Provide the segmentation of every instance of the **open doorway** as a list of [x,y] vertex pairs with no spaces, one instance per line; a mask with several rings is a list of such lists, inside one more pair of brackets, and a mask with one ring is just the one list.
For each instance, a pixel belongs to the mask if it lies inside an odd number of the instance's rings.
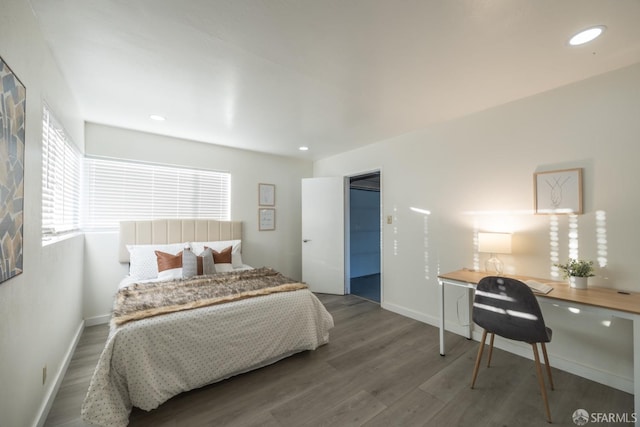
[[349,177],[349,240],[348,251],[349,293],[380,303],[381,299],[381,220],[380,171]]

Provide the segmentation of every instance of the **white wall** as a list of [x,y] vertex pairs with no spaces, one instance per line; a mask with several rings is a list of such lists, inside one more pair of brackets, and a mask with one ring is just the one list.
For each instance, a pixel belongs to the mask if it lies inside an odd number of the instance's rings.
[[[35,424],[54,387],[55,379],[82,325],[82,272],[83,240],[81,235],[42,248],[41,240],[42,100],[46,100],[57,118],[61,121],[76,144],[83,148],[83,122],[69,89],[50,54],[28,2],[23,0],[3,0],[0,16],[0,54],[27,88],[27,101],[25,165],[24,238],[23,243],[24,273],[0,284],[0,396],[0,425],[4,427],[21,427]],[[46,383],[42,384],[42,370],[46,364],[48,373]]]
[[[603,250],[607,267],[599,267],[592,284],[640,292],[637,262],[640,252],[640,228],[636,224],[640,203],[638,160],[640,156],[640,64],[536,96],[315,162],[313,176],[341,176],[381,168],[383,216],[392,215],[395,221],[383,228],[383,307],[435,324],[439,318],[437,273],[483,265],[484,257],[475,252],[473,239],[475,230],[513,231],[514,235],[514,254],[502,257],[508,272],[551,278],[550,242],[550,216],[533,215],[533,172],[576,167],[584,168],[584,214],[577,218],[580,258],[597,260]],[[586,314],[574,315],[545,303],[544,309],[547,322],[554,330],[553,342],[549,348],[555,365],[626,390],[631,390],[632,367],[631,321],[617,319],[607,328],[601,324],[602,318]],[[448,293],[448,322],[458,331],[468,318],[457,319],[455,304],[463,304],[461,290]],[[559,216],[560,261],[568,258],[568,217]],[[411,206],[430,211],[431,215],[415,213]],[[607,234],[598,248],[597,236],[599,231]],[[604,216],[603,224],[596,223],[597,215]]]
[[[88,123],[86,127],[86,150],[87,154],[231,172],[231,219],[243,221],[243,261],[256,267],[269,266],[297,280],[301,280],[301,222],[300,215],[301,179],[312,175],[312,165],[310,161],[258,153],[215,145],[173,138],[101,125]],[[127,265],[120,264],[117,259],[118,233],[86,233],[85,238],[85,319],[107,315],[111,309],[113,296],[119,282],[127,272]],[[276,185],[276,231],[258,231],[258,183],[268,183]]]

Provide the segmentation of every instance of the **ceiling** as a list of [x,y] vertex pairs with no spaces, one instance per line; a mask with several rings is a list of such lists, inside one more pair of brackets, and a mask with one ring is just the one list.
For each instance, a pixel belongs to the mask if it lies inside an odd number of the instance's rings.
[[[30,0],[44,35],[78,103],[86,121],[275,154],[316,160],[554,88],[640,62],[640,0],[181,0]],[[569,48],[567,41],[573,33],[598,23],[608,26],[604,34],[591,44]],[[167,117],[163,123],[149,120],[151,113]],[[297,149],[302,145],[310,147],[305,153]]]

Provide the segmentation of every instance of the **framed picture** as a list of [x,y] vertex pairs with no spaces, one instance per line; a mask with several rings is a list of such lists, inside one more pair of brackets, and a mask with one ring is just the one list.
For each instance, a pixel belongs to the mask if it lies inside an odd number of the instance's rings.
[[3,282],[21,273],[23,268],[23,219],[24,185],[25,120],[26,110],[26,88],[1,57],[0,60],[0,163],[0,199],[0,282]]
[[582,199],[582,168],[576,168],[574,169],[569,169],[534,173],[534,212],[537,214],[583,214]]
[[270,231],[275,230],[275,209],[271,208],[259,208],[259,231]]
[[259,206],[275,206],[275,185],[271,184],[267,184],[259,183]]

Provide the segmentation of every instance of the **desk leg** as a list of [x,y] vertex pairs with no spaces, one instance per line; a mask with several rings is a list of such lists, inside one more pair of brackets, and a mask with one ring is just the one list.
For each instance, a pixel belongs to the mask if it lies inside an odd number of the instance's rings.
[[440,356],[445,356],[445,344],[444,340],[445,326],[445,297],[444,284],[439,280],[440,304],[440,323],[439,330],[440,352]]
[[472,329],[473,325],[472,316],[473,304],[474,296],[471,288],[467,288],[466,290],[467,292],[468,318],[467,339],[471,340],[472,338]]
[[640,316],[634,316],[633,323],[633,346],[634,368],[634,410],[636,417],[635,426],[640,427]]

